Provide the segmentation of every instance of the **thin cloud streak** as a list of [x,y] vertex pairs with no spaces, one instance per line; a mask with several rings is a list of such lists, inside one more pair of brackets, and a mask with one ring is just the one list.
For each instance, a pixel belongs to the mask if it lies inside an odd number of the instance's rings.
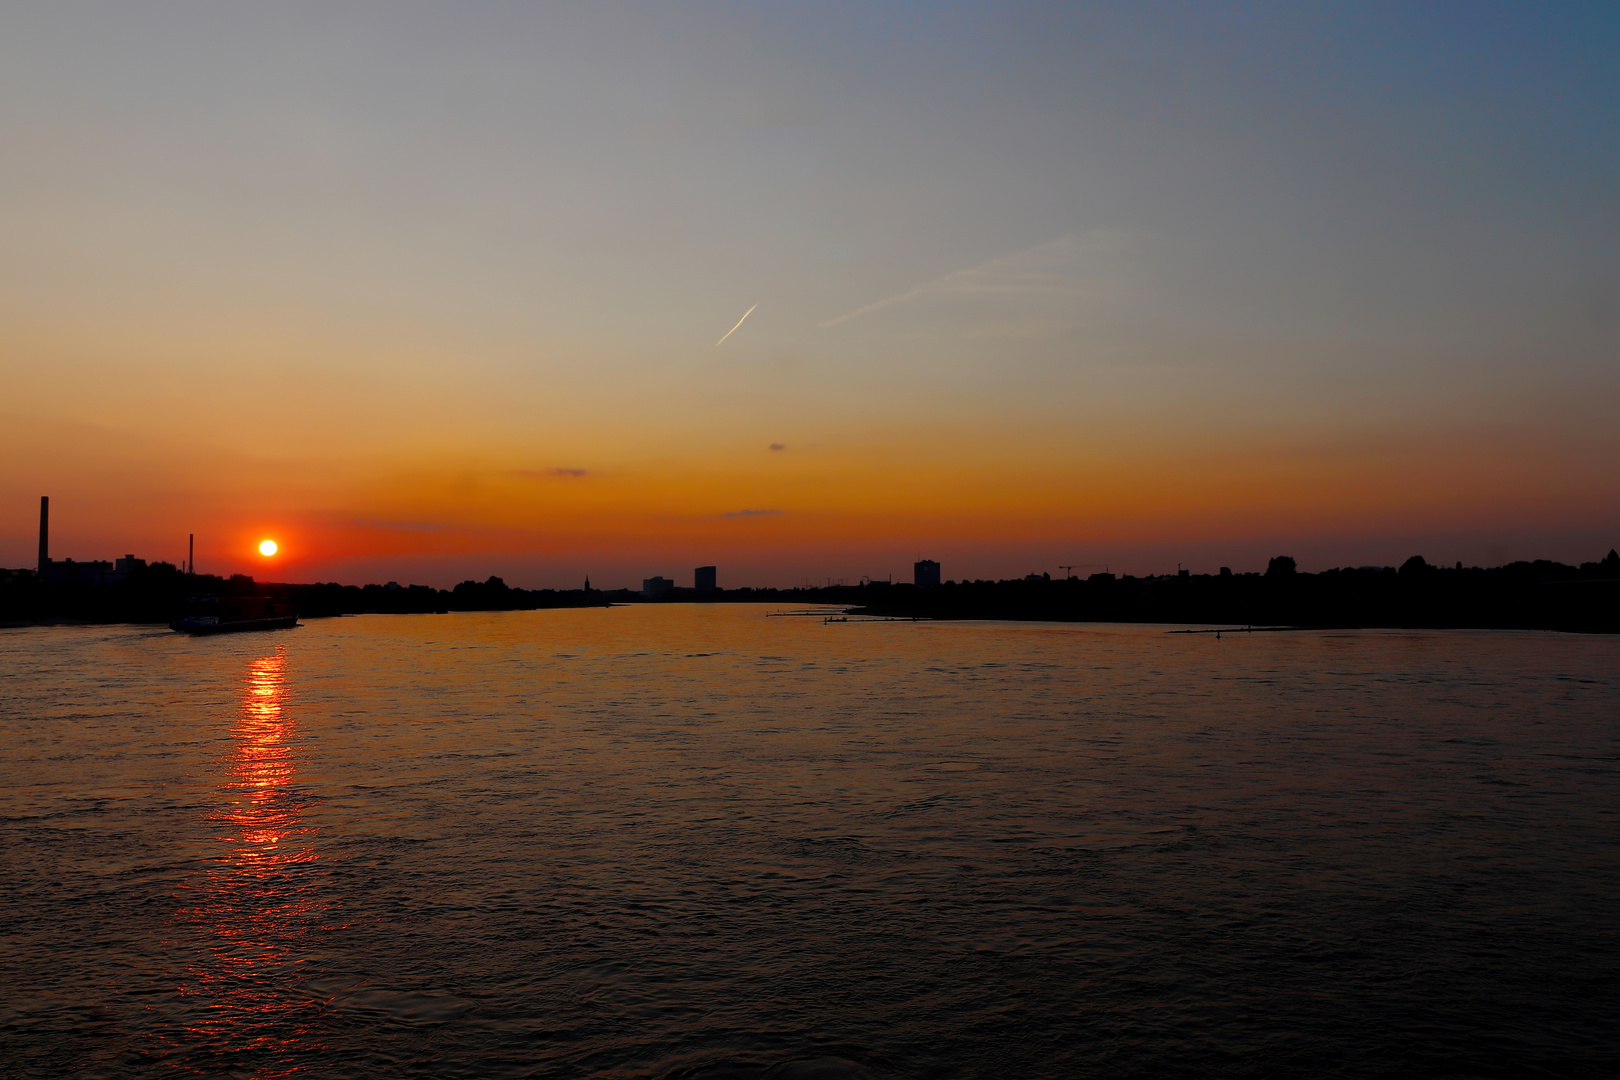
[[985,292],[1013,293],[1052,288],[1059,283],[1072,280],[1066,275],[1028,271],[1012,273],[1011,280],[985,281],[986,276],[1006,277],[1007,269],[1021,260],[1066,248],[1073,242],[1073,236],[1064,236],[1056,240],[982,263],[915,286],[906,291],[858,308],[845,314],[818,324],[820,328],[830,328],[862,316],[918,297],[932,291]]
[[738,321],[716,344],[716,348],[721,344],[735,332],[758,305],[756,304],[750,308]]
[[370,519],[356,519],[348,523],[356,527],[371,529],[398,531],[437,531],[445,528],[442,524],[402,522]]

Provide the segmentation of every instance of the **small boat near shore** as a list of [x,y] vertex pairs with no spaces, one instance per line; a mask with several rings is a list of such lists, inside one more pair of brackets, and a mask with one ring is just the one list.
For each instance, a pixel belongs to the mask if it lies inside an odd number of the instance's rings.
[[168,624],[171,630],[194,635],[207,635],[225,633],[293,628],[298,625],[296,612],[290,604],[268,597],[227,597],[193,601],[195,610]]

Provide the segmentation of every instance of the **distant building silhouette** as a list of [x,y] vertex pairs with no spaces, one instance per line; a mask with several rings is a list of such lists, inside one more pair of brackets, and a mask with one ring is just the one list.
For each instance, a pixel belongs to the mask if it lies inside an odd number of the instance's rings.
[[694,589],[700,592],[711,592],[717,590],[717,566],[696,567],[694,571]]
[[49,553],[49,496],[41,496],[37,572],[39,579],[50,584],[105,585],[124,580],[133,573],[146,567],[146,561],[129,553],[115,561],[97,560],[77,562],[71,558],[53,562]]
[[125,576],[118,573],[112,561],[98,560],[79,562],[71,559],[49,561],[43,577],[47,583],[57,585],[106,585]]
[[651,598],[669,594],[675,587],[674,581],[658,576],[643,580],[642,592],[645,597]]
[[919,586],[938,586],[941,582],[941,568],[939,562],[932,560],[921,560],[914,563],[914,585]]

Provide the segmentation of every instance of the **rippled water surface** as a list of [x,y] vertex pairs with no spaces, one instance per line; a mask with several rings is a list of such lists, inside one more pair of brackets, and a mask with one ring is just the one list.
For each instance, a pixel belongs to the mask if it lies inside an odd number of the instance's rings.
[[292,631],[196,640],[141,626],[0,630],[0,1068],[5,1076],[674,1077],[1564,1076],[1616,1071],[1620,960],[1620,639],[1525,633],[1312,633],[1209,637],[1131,626],[867,623],[767,616],[760,606],[673,606],[318,620]]

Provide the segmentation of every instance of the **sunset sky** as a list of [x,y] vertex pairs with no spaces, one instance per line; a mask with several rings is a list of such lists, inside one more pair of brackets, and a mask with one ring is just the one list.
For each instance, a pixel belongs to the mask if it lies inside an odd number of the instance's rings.
[[949,579],[1060,571],[1254,570],[1286,551],[1305,569],[1403,560],[1597,559],[1620,538],[1620,4],[665,5],[4,3],[0,23],[0,566],[32,566],[39,495],[51,495],[54,557],[179,559],[196,532],[199,569],[292,581],[449,583],[496,573],[521,586],[626,585],[716,562],[725,587],[909,575],[915,557],[939,558]]

